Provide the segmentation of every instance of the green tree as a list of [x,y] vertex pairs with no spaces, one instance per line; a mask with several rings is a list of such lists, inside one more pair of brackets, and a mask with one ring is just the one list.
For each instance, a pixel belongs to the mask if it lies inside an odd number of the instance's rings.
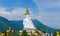
[[28,31],[24,30],[23,31],[21,36],[31,36],[26,32]]

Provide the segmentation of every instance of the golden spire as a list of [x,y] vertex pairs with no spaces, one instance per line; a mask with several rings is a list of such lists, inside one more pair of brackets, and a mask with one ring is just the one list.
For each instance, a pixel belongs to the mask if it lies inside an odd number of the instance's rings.
[[29,15],[29,11],[27,6],[25,15]]

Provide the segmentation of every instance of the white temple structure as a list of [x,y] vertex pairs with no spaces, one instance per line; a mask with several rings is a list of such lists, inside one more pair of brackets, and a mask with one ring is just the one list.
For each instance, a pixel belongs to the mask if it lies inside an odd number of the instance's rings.
[[27,29],[31,30],[32,29],[36,29],[34,26],[32,21],[30,17],[29,16],[29,12],[28,7],[27,7],[24,20],[23,21],[24,29],[26,30]]
[[21,33],[23,32],[21,31],[26,30],[28,33],[29,34],[31,35],[31,33],[34,29],[35,30],[37,29],[35,28],[31,19],[29,16],[29,12],[28,7],[26,9],[25,18],[23,19],[23,30],[21,30],[18,32]]

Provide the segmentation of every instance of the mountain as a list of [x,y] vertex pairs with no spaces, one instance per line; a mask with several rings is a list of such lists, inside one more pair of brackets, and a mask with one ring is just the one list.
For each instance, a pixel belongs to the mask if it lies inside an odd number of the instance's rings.
[[[22,30],[24,25],[23,24],[23,20],[15,20],[9,21],[9,20],[5,18],[0,16],[0,31],[4,31],[8,29],[10,25],[11,29],[18,30]],[[37,29],[41,27],[42,29],[52,32],[56,29],[52,28],[51,28],[45,25],[39,21],[35,19],[32,19],[32,21],[34,25],[36,28]]]
[[22,30],[23,28],[23,21],[21,20],[13,20],[15,21],[10,21],[12,29],[17,30]]
[[7,26],[8,28],[8,23],[9,21],[3,17],[0,16],[0,31],[4,31],[8,29]]
[[39,21],[35,19],[36,20],[32,20],[34,24],[34,25],[37,29],[42,28],[42,29],[47,31],[48,32],[54,32],[56,29],[50,27],[45,25]]

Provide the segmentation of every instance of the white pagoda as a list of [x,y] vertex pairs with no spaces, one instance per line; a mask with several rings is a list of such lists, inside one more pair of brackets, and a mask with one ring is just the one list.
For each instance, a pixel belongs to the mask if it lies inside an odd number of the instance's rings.
[[29,16],[29,12],[28,7],[27,7],[25,15],[25,18],[23,19],[23,30],[21,30],[20,29],[19,33],[23,33],[21,32],[24,30],[26,30],[30,35],[32,31],[37,29],[35,28],[31,19]]
[[29,30],[36,29],[34,26],[32,21],[30,17],[29,16],[29,12],[28,7],[27,7],[24,20],[23,19],[24,30]]
[[28,7],[27,7],[25,15],[25,19],[24,17],[23,22],[24,30],[25,30],[29,33],[34,30],[36,30],[36,28],[35,28],[31,19],[29,15],[29,12]]

